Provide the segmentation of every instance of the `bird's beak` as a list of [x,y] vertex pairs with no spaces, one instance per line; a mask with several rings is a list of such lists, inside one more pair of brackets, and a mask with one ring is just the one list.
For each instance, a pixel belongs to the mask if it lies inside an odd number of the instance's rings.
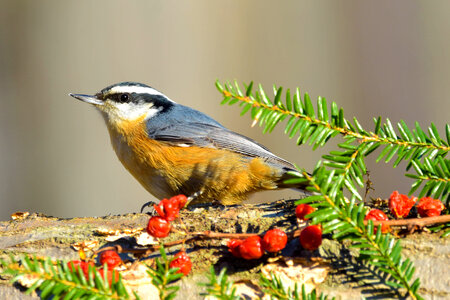
[[104,103],[102,100],[97,98],[97,96],[93,95],[75,94],[70,93],[69,95],[75,98],[84,102],[96,105],[103,105]]

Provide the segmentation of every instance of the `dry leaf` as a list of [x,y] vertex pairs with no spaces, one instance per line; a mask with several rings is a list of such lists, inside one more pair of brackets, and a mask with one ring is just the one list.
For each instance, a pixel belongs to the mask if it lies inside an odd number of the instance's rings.
[[72,244],[71,247],[76,250],[79,251],[81,250],[85,252],[88,251],[94,251],[95,247],[96,249],[100,241],[94,240],[88,240],[84,241]]
[[238,280],[240,281],[236,281],[233,285],[236,289],[236,295],[238,295],[244,299],[261,299],[264,294],[261,289],[259,285],[251,280]]
[[24,219],[30,215],[30,213],[28,212],[16,212],[12,214],[11,215],[11,219],[14,220],[20,220]]
[[146,232],[142,232],[142,233],[135,237],[136,241],[137,244],[142,246],[153,245],[154,245],[159,243],[156,238],[150,235]]
[[23,286],[24,287],[28,288],[32,286],[38,279],[38,276],[29,274],[26,274],[22,276],[18,279],[19,284]]
[[317,258],[315,261],[302,258],[296,258],[280,257],[277,261],[265,265],[261,270],[264,276],[271,279],[270,273],[272,273],[281,279],[286,286],[290,286],[292,291],[295,287],[296,283],[299,289],[303,283],[305,285],[305,289],[308,294],[311,291],[326,279],[329,271],[329,264],[323,260]]
[[126,288],[129,295],[133,295],[133,291],[136,291],[139,296],[143,299],[159,299],[159,292],[157,288],[152,284],[152,278],[148,275],[147,270],[147,266],[141,262],[137,264],[133,265],[133,267],[127,270],[121,272],[123,282]]

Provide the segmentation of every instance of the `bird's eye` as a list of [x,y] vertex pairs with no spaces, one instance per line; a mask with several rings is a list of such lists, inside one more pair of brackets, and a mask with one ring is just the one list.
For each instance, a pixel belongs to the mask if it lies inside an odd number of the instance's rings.
[[125,93],[123,94],[121,94],[120,97],[120,101],[123,102],[127,102],[129,99],[129,95]]

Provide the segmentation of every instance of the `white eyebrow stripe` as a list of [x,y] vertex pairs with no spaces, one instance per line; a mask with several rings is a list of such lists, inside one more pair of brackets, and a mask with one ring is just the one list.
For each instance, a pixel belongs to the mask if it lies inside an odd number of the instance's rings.
[[146,93],[152,95],[157,95],[165,97],[168,101],[175,102],[167,97],[167,96],[160,92],[150,87],[138,86],[115,86],[108,91],[107,94],[122,93]]

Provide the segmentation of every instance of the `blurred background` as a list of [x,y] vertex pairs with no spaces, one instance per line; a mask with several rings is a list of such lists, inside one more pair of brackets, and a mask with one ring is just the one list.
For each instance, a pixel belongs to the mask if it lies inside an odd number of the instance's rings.
[[[330,147],[313,152],[309,146],[298,147],[284,135],[282,125],[272,134],[262,135],[260,127],[251,128],[250,116],[239,117],[239,108],[218,105],[222,99],[214,85],[215,79],[262,83],[267,91],[271,91],[272,84],[289,88],[299,87],[314,99],[321,95],[343,106],[348,119],[354,116],[368,129],[373,130],[372,118],[380,115],[396,122],[403,118],[411,127],[417,119],[424,128],[434,121],[441,133],[449,118],[450,100],[450,1],[237,1],[57,1],[6,1],[0,0],[0,220],[6,220],[14,211],[28,211],[63,217],[117,214],[138,211],[143,203],[153,199],[124,169],[110,146],[109,137],[101,116],[94,108],[69,97],[67,93],[94,93],[110,84],[123,81],[137,81],[151,85],[176,101],[203,111],[231,129],[244,134],[264,144],[277,154],[311,171],[321,155],[329,151]],[[412,182],[403,176],[405,164],[394,169],[381,163],[375,165],[373,156],[369,166],[375,189],[371,197],[387,197],[395,189],[407,193]],[[268,201],[298,196],[294,191],[278,191],[254,195],[251,201]]]

